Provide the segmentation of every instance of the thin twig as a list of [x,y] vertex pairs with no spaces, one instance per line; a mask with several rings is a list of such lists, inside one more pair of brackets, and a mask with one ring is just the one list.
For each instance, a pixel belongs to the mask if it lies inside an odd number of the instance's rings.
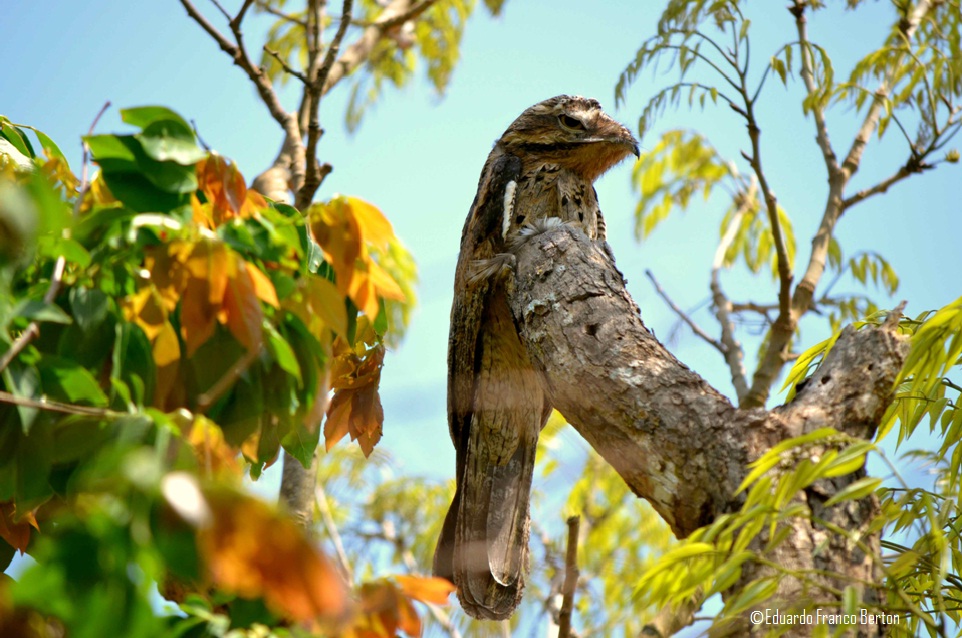
[[319,121],[319,109],[324,86],[336,59],[350,23],[350,18],[353,7],[353,0],[343,0],[342,9],[342,19],[331,42],[328,46],[322,62],[316,74],[311,76],[307,87],[308,97],[308,116],[309,120],[305,155],[306,159],[306,171],[305,178],[295,197],[295,207],[302,210],[308,206],[321,183],[323,175],[316,157],[317,145],[323,133]]
[[106,418],[117,418],[130,416],[130,414],[103,408],[98,408],[64,403],[50,400],[42,396],[39,400],[15,395],[9,392],[0,390],[0,403],[4,403],[24,407],[59,413]]
[[824,115],[824,106],[814,99],[817,92],[814,76],[813,67],[814,57],[811,43],[809,42],[807,30],[807,19],[805,15],[805,2],[801,0],[794,0],[794,4],[789,10],[795,17],[797,32],[798,32],[801,63],[802,68],[800,74],[806,87],[807,93],[812,102],[811,108],[816,127],[816,137],[817,143],[822,152],[830,180],[834,177],[839,169],[836,155],[829,139],[827,126]]
[[580,516],[572,516],[567,519],[568,534],[565,567],[565,578],[562,590],[563,600],[559,617],[559,629],[558,638],[570,638],[571,630],[571,620],[575,593],[579,576],[579,571],[577,561],[577,552],[579,536]]
[[334,546],[337,557],[347,582],[354,583],[353,571],[331,511],[328,501],[326,493],[321,483],[317,483],[315,489],[316,503],[326,530]]
[[748,213],[757,198],[757,177],[753,174],[747,191],[742,195],[742,199],[716,249],[711,269],[710,288],[717,318],[721,327],[721,342],[724,347],[722,352],[728,366],[737,397],[740,403],[748,393],[747,375],[744,365],[742,347],[734,335],[734,328],[731,316],[732,305],[721,287],[720,274],[725,255],[735,238],[743,217]]
[[891,186],[912,174],[907,165],[901,167],[892,175],[871,187],[859,191],[850,197],[843,200],[840,206],[842,212],[866,199],[877,194],[885,193]]
[[690,316],[674,303],[660,285],[650,269],[644,272],[653,285],[658,295],[662,298],[675,314],[691,328],[693,332],[715,348],[724,355],[726,351],[725,346],[719,341],[713,338],[692,320]]
[[205,16],[199,12],[190,0],[180,0],[189,16],[203,28],[232,59],[237,66],[241,67],[254,84],[262,101],[275,121],[283,128],[292,155],[291,170],[291,182],[298,187],[304,182],[304,146],[296,117],[285,110],[276,93],[270,80],[260,67],[253,62],[243,45],[240,21],[253,0],[247,0],[238,15],[229,22],[237,43],[232,42],[207,20]]
[[260,10],[300,26],[306,29],[307,27],[307,22],[277,9],[264,0],[256,0],[255,4]]
[[220,377],[208,391],[202,394],[197,397],[197,412],[204,413],[208,409],[227,391],[231,388],[236,381],[247,369],[260,354],[263,349],[263,345],[250,349],[239,359]]
[[270,48],[265,44],[262,50],[275,59],[280,65],[284,71],[301,81],[302,83],[307,84],[308,80],[304,73],[292,68],[288,64],[278,52]]
[[231,21],[231,16],[229,13],[218,0],[211,0],[212,4],[219,10],[226,20]]
[[[40,329],[38,321],[32,321],[11,345],[9,349],[0,357],[0,372],[6,369],[10,362],[20,354],[26,346],[39,336]],[[72,210],[72,215],[75,220],[79,214],[80,208],[89,188],[88,171],[90,156],[90,149],[85,139],[82,143],[82,155],[81,180],[76,200]],[[49,286],[43,298],[45,304],[52,304],[60,290],[66,265],[66,259],[64,255],[60,255],[55,262]],[[88,136],[92,135],[100,119],[111,104],[108,100],[97,113],[88,130]],[[63,237],[70,237],[70,228],[63,230]]]

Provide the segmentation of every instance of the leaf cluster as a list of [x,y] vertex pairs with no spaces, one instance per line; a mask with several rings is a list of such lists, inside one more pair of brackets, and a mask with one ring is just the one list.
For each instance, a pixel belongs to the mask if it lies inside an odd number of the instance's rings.
[[[417,578],[364,584],[353,595],[332,562],[308,541],[292,521],[239,488],[245,470],[256,478],[283,447],[304,464],[310,462],[325,418],[329,446],[349,431],[369,455],[380,436],[383,418],[377,389],[388,330],[401,331],[409,309],[415,267],[382,213],[362,199],[340,197],[305,213],[268,201],[248,188],[235,163],[200,148],[184,118],[164,107],[140,107],[120,112],[136,133],[86,136],[85,142],[100,170],[89,183],[75,178],[62,154],[44,134],[36,132],[42,154],[35,153],[26,128],[2,120],[2,136],[17,155],[4,151],[0,180],[0,225],[18,230],[3,246],[0,283],[0,557],[6,567],[16,551],[29,551],[39,564],[0,590],[0,634],[48,635],[43,627],[60,627],[71,635],[206,636],[301,635],[386,636],[419,634],[421,623],[411,601],[445,602],[450,585]],[[181,609],[177,615],[158,614],[155,586]]]

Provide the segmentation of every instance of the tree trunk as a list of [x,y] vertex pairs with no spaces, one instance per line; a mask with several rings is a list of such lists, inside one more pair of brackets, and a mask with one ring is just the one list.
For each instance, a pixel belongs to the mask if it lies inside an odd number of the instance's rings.
[[[606,247],[592,242],[576,228],[566,225],[531,236],[515,249],[517,262],[508,300],[525,347],[541,374],[550,402],[610,464],[637,495],[647,499],[681,539],[723,514],[738,511],[745,497],[735,492],[747,474],[747,465],[779,442],[827,427],[858,438],[870,439],[894,392],[894,382],[907,353],[908,343],[896,333],[895,322],[861,331],[846,328],[817,372],[791,403],[774,409],[737,410],[728,399],[674,357],[647,330]],[[816,483],[795,497],[811,511],[811,517],[793,519],[788,538],[767,559],[784,568],[838,573],[841,577],[823,576],[805,581],[810,589],[814,581],[819,591],[805,594],[820,601],[837,601],[846,585],[856,584],[861,601],[877,601],[881,592],[857,583],[879,583],[879,531],[866,528],[879,509],[874,496],[825,509],[823,502],[865,474],[861,471]],[[775,608],[784,600],[783,611],[800,599],[802,582],[784,577],[770,605]],[[766,574],[764,567],[746,564],[739,585]],[[864,531],[860,545],[830,531],[834,525],[851,532]],[[752,631],[746,622],[729,630],[736,635]],[[859,635],[873,635],[882,628],[866,626]],[[813,627],[800,627],[798,635],[807,635]],[[756,539],[759,552],[764,540]]]

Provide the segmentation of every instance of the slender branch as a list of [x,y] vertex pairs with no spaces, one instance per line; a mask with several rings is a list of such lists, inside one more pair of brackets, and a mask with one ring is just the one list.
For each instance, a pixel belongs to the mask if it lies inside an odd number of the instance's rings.
[[257,8],[267,13],[307,29],[307,25],[306,21],[286,13],[272,6],[265,0],[254,0]]
[[824,115],[824,106],[814,99],[817,91],[813,70],[813,57],[812,46],[808,39],[807,26],[807,19],[805,15],[805,2],[801,0],[794,0],[793,6],[789,10],[795,17],[798,34],[802,69],[800,74],[812,103],[811,108],[816,128],[816,138],[818,145],[822,152],[830,180],[834,177],[839,169],[836,155],[829,139],[827,126]]
[[[39,334],[40,330],[38,321],[32,321],[11,345],[9,349],[0,358],[0,373],[12,362]],[[76,200],[72,210],[72,217],[76,219],[85,196],[89,188],[88,171],[90,156],[90,150],[86,141],[82,141],[82,157],[81,180]],[[62,280],[66,265],[66,258],[61,254],[55,262],[49,286],[43,298],[45,304],[53,303],[62,285]],[[92,135],[99,120],[110,106],[112,102],[106,101],[94,118],[88,130],[88,136]],[[69,228],[63,231],[64,237],[69,237],[70,232]]]
[[229,390],[240,376],[253,362],[260,354],[263,349],[263,345],[250,349],[227,370],[214,384],[208,391],[198,396],[196,406],[198,412],[203,413],[219,400],[223,394]]
[[299,80],[306,85],[308,80],[304,73],[292,68],[288,64],[278,52],[270,48],[265,44],[262,50],[275,59],[281,66],[283,70]]
[[333,66],[348,28],[353,7],[353,0],[343,0],[341,21],[319,67],[315,75],[311,68],[307,90],[308,115],[309,119],[305,156],[307,161],[305,180],[297,192],[295,199],[295,207],[302,210],[308,206],[320,185],[324,175],[316,157],[317,144],[323,134],[319,121],[320,102],[325,84]]
[[0,390],[0,403],[4,403],[24,407],[60,413],[105,418],[118,418],[128,416],[130,414],[107,409],[76,405],[49,400],[44,397],[37,399],[19,396],[6,391]]
[[768,312],[778,310],[777,304],[760,304],[756,302],[746,301],[748,302],[730,302],[729,310],[734,313],[747,312],[753,312],[764,315],[767,319],[769,316]]
[[229,13],[218,0],[211,0],[211,1],[224,17],[226,20],[230,21],[232,17]]
[[748,393],[747,379],[743,359],[743,348],[735,337],[733,322],[730,314],[733,310],[731,302],[723,292],[720,281],[720,274],[726,252],[734,240],[743,218],[751,208],[752,204],[757,198],[757,177],[753,174],[747,192],[743,194],[741,202],[727,228],[716,249],[712,265],[710,287],[717,317],[721,327],[721,344],[725,347],[721,351],[729,368],[733,385],[740,403]]
[[660,285],[650,269],[644,272],[653,285],[658,295],[662,298],[675,314],[691,328],[694,333],[722,353],[726,354],[726,346],[722,343],[712,337],[693,321],[690,316],[674,303]]
[[315,497],[321,517],[327,532],[334,546],[337,557],[346,579],[350,583],[354,582],[353,571],[331,511],[327,496],[322,484],[318,483],[315,487]]
[[563,599],[559,619],[559,629],[558,638],[571,638],[571,620],[575,594],[579,575],[579,571],[577,563],[577,552],[579,536],[580,516],[572,516],[567,519],[568,532],[565,565],[565,577],[562,591]]
[[910,170],[907,165],[901,167],[893,174],[884,180],[869,188],[861,190],[850,197],[843,200],[840,205],[843,212],[849,208],[874,195],[884,193],[893,185],[909,176],[914,172],[920,172]]
[[291,181],[298,189],[303,182],[305,173],[304,150],[301,134],[296,117],[285,110],[278,97],[269,78],[259,66],[254,63],[244,47],[241,29],[241,21],[254,0],[246,0],[237,16],[230,21],[230,27],[236,42],[232,42],[207,20],[205,16],[199,12],[190,0],[180,0],[189,16],[203,28],[232,59],[236,65],[242,68],[254,84],[262,101],[275,121],[284,129],[286,138],[285,144],[290,146],[292,155],[291,168]]

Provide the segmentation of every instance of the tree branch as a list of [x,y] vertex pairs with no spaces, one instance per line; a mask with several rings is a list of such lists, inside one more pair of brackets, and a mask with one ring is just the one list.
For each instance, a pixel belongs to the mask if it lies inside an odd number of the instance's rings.
[[[547,399],[612,466],[636,494],[647,499],[680,538],[726,514],[741,510],[746,494],[737,492],[751,462],[780,442],[827,427],[849,436],[870,440],[894,393],[894,384],[908,351],[908,339],[898,333],[895,323],[861,329],[846,328],[807,385],[790,403],[770,411],[759,408],[735,410],[728,400],[664,349],[644,326],[610,256],[579,229],[564,224],[528,237],[513,248],[516,261],[508,302],[530,362],[540,376]],[[866,530],[879,508],[873,497],[835,507],[823,504],[865,474],[857,471],[817,483],[817,489],[801,491],[795,497],[812,513],[786,519],[787,537],[773,549],[765,549],[766,537],[756,537],[751,547],[761,559],[745,566],[739,586],[768,574],[766,565],[781,564],[804,576],[782,574],[771,606],[796,604],[810,580],[840,606],[841,593],[849,583],[879,583],[870,551],[853,557],[845,530]],[[866,547],[877,546],[878,533],[864,533]],[[867,585],[860,585],[859,596],[880,596]],[[812,551],[813,538],[819,538],[819,552]]]
[[840,206],[842,212],[866,199],[877,194],[885,193],[891,186],[907,177],[913,173],[918,171],[910,171],[907,165],[901,167],[892,175],[871,187],[859,191],[854,195],[843,200]]
[[580,516],[572,516],[567,519],[568,534],[567,539],[567,547],[565,563],[565,576],[562,591],[563,600],[559,616],[559,627],[558,638],[571,638],[571,620],[575,594],[579,575],[577,560],[577,552],[579,537]]
[[794,15],[799,39],[800,54],[802,68],[800,74],[805,85],[808,97],[812,100],[812,112],[816,128],[816,140],[822,152],[830,180],[838,172],[839,168],[836,155],[829,139],[828,131],[824,115],[824,106],[814,99],[817,92],[817,87],[814,80],[812,46],[809,41],[807,31],[807,19],[805,15],[805,2],[801,0],[793,0],[793,6],[788,9]]
[[714,256],[711,271],[710,288],[717,318],[721,327],[721,342],[725,347],[722,353],[728,366],[738,401],[742,401],[748,392],[747,378],[743,360],[744,353],[741,344],[737,341],[731,316],[732,304],[723,291],[720,281],[720,272],[724,262],[724,257],[735,238],[742,219],[750,209],[752,204],[757,198],[758,177],[753,174],[748,189],[742,196],[742,200],[718,245]]
[[[726,398],[672,356],[645,328],[615,266],[603,250],[593,245],[581,231],[564,225],[524,240],[517,248],[514,287],[509,302],[529,357],[542,376],[549,401],[619,473],[634,492],[646,498],[679,536],[684,536],[736,505],[734,495],[750,460],[777,442],[800,433],[809,421],[786,417],[798,409],[799,400],[769,413],[761,409],[735,410]],[[844,431],[865,420],[859,414],[870,406],[884,410],[904,355],[904,347],[896,344],[884,351],[857,346],[877,332],[898,343],[895,331],[865,330],[852,334],[854,353],[866,359],[854,369],[836,367],[825,383],[838,390],[839,384],[852,383],[845,392],[821,396],[819,423]],[[850,351],[845,346],[838,354],[830,353],[831,361]],[[829,356],[822,365],[832,369]]]
[[655,288],[656,292],[679,318],[691,328],[694,333],[712,346],[724,355],[726,352],[726,346],[712,337],[693,321],[690,316],[674,303],[660,285],[650,269],[646,269],[645,273]]
[[308,72],[309,81],[307,87],[308,129],[305,155],[307,163],[305,180],[295,195],[295,207],[302,211],[310,204],[323,178],[329,171],[322,171],[316,157],[317,144],[323,134],[319,121],[319,110],[322,91],[349,26],[353,4],[353,0],[343,0],[341,21],[319,68],[315,71],[312,67]]
[[6,391],[0,390],[0,402],[18,406],[66,414],[89,416],[100,418],[119,418],[131,415],[129,413],[119,412],[108,409],[70,404],[50,400],[45,397],[38,399],[19,396]]
[[301,134],[296,117],[283,108],[269,78],[260,67],[253,62],[243,45],[241,22],[253,0],[246,0],[237,16],[228,23],[236,41],[230,41],[199,12],[190,0],[180,0],[189,16],[203,28],[233,60],[234,64],[242,68],[253,83],[262,101],[275,121],[281,126],[285,133],[285,145],[289,145],[292,155],[290,166],[292,184],[299,189],[304,180],[305,172],[304,149]]

